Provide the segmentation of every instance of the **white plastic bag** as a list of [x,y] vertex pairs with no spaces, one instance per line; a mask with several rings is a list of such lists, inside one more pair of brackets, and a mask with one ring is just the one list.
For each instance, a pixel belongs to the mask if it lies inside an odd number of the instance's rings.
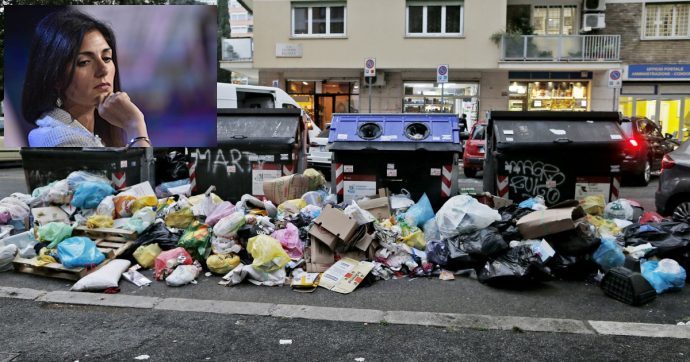
[[69,204],[70,200],[71,193],[68,185],[67,180],[62,180],[55,182],[44,196],[43,200],[46,202],[61,205],[65,204]]
[[14,258],[18,251],[18,249],[16,245],[11,244],[6,246],[0,246],[0,272],[8,271],[13,269],[12,262]]
[[111,196],[106,196],[99,204],[96,211],[97,214],[100,215],[110,216],[114,218],[115,216],[115,205],[113,200],[114,196],[110,195]]
[[178,265],[175,269],[165,280],[168,286],[182,286],[190,283],[196,279],[202,269],[198,266],[193,264],[191,265]]
[[375,217],[369,212],[359,207],[355,201],[352,201],[352,204],[348,206],[344,209],[344,213],[349,216],[350,216],[356,221],[358,225],[362,225],[370,223],[375,221]]
[[401,194],[397,194],[391,195],[389,199],[390,201],[390,206],[392,210],[403,209],[408,208],[415,204],[415,203],[411,198],[410,192],[404,189],[401,189]]
[[625,199],[619,199],[614,201],[607,204],[604,210],[604,217],[608,219],[622,219],[632,221],[634,211],[629,201]]
[[116,259],[111,261],[96,271],[82,278],[69,289],[72,291],[101,291],[109,288],[118,287],[120,276],[128,269],[131,264],[130,261],[122,259]]
[[500,221],[501,217],[497,210],[492,209],[488,206],[480,203],[473,197],[466,195],[459,195],[451,198],[443,205],[436,215],[436,220],[439,231],[443,239],[449,239],[460,234],[472,232],[486,227],[496,221]]
[[29,206],[18,198],[12,197],[4,197],[0,202],[0,209],[6,209],[14,220],[20,220],[28,216],[30,212]]
[[276,286],[285,284],[286,273],[285,268],[281,268],[273,272],[266,272],[249,265],[240,264],[235,268],[223,277],[223,279],[229,281],[229,285],[235,285],[241,283],[245,278],[253,284],[267,286]]

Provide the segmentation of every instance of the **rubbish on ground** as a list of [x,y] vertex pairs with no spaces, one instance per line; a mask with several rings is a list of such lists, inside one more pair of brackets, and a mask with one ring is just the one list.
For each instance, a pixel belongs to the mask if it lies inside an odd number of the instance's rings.
[[133,267],[125,271],[122,275],[125,279],[139,287],[150,285],[152,281],[139,272]]
[[679,263],[672,259],[663,259],[659,261],[651,260],[641,264],[641,274],[654,288],[658,294],[661,294],[668,291],[680,290],[685,285],[686,275],[685,269],[678,264]]
[[158,244],[154,243],[143,246],[138,247],[134,252],[133,256],[136,260],[138,264],[147,269],[153,267],[156,258],[162,251]]
[[157,256],[154,263],[155,269],[154,277],[158,280],[162,280],[172,273],[176,266],[181,265],[190,265],[194,262],[191,256],[183,247],[177,247],[177,248],[163,252]]
[[16,245],[11,244],[4,246],[0,246],[0,272],[8,271],[13,269],[12,262],[18,252],[18,249]]
[[202,269],[200,265],[192,264],[190,265],[180,265],[176,266],[173,272],[165,278],[165,281],[168,286],[182,286],[194,282],[198,276]]
[[128,269],[131,264],[129,260],[116,259],[110,261],[105,265],[81,279],[70,288],[71,291],[102,291],[109,288],[118,287],[120,276]]
[[343,294],[347,294],[353,291],[364,279],[374,267],[374,263],[363,261],[357,261],[349,258],[345,258],[338,261],[332,266],[324,272],[320,279],[319,286]]
[[445,270],[441,270],[441,272],[438,279],[446,281],[455,280],[455,276],[451,271]]
[[623,265],[625,261],[625,257],[622,248],[618,245],[613,237],[602,237],[600,246],[593,254],[594,260],[599,264],[603,271],[608,271],[609,269]]
[[494,222],[502,220],[499,213],[486,205],[480,203],[472,197],[467,195],[458,195],[451,198],[440,208],[436,215],[436,220],[441,236],[445,239],[449,239],[461,233],[466,233],[485,228]]
[[206,261],[207,268],[214,274],[220,275],[224,275],[230,272],[233,268],[237,267],[240,263],[240,258],[236,255],[220,255],[214,254],[210,255]]
[[293,341],[291,340],[293,339],[282,339],[279,341],[280,345],[291,345]]
[[633,221],[633,208],[629,200],[623,199],[618,199],[607,204],[604,210],[604,217],[608,219],[622,219],[626,220]]
[[518,220],[517,227],[521,235],[527,239],[534,239],[564,231],[575,229],[576,225],[575,221],[586,216],[585,211],[579,206],[574,207],[557,208],[535,211],[524,216]]
[[594,216],[599,216],[604,214],[604,209],[606,205],[604,197],[601,195],[595,195],[593,196],[587,196],[582,200],[580,201],[580,205],[587,214]]
[[634,272],[624,267],[613,267],[604,276],[600,285],[605,294],[624,303],[636,306],[645,304],[655,299],[657,294],[653,287],[640,273]]
[[86,237],[75,236],[62,241],[57,247],[57,254],[60,261],[66,268],[87,267],[92,267],[99,264],[105,260],[105,255],[100,251],[92,240]]
[[290,261],[290,257],[288,255],[283,249],[279,241],[267,235],[259,235],[249,239],[247,246],[247,251],[251,254],[254,259],[252,265],[253,267],[269,273],[281,269]]

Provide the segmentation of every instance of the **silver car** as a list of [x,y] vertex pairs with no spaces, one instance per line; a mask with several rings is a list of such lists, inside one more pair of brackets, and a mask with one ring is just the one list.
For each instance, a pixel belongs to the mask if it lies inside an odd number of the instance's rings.
[[658,188],[655,194],[655,202],[658,213],[665,216],[672,215],[673,219],[679,221],[690,221],[690,142],[686,141],[679,146],[676,150],[665,155],[662,160],[661,171]]

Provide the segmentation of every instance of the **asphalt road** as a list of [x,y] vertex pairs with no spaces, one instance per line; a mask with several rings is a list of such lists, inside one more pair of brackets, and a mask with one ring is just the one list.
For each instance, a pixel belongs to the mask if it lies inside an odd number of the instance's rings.
[[142,359],[146,355],[150,361],[176,361],[205,360],[238,361],[285,360],[389,361],[428,360],[451,361],[460,359],[472,361],[497,360],[578,360],[601,361],[624,360],[687,360],[690,355],[690,345],[684,340],[665,338],[650,338],[551,333],[524,332],[520,330],[504,331],[392,325],[379,323],[353,323],[198,313],[46,304],[21,300],[1,299],[0,310],[3,320],[0,330],[0,358],[15,361],[113,361]]

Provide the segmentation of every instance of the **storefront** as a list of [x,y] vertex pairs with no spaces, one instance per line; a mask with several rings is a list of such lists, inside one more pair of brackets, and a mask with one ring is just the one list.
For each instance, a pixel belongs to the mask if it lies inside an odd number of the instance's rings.
[[512,111],[533,111],[544,110],[567,111],[586,111],[590,109],[592,72],[509,72],[510,83],[508,88],[509,92],[508,109]]
[[319,81],[307,80],[287,80],[287,93],[291,95],[296,101],[310,116],[322,130],[326,124],[331,123],[332,113],[357,113],[359,109],[359,80],[345,81],[339,81],[323,80]]
[[467,115],[468,122],[468,126],[474,123],[477,118],[479,103],[479,83],[446,83],[443,87],[439,84],[430,82],[404,82],[403,113],[454,113],[459,116],[463,113]]
[[628,66],[625,72],[627,76],[624,80],[619,99],[619,110],[623,115],[633,117],[645,117],[658,123],[661,127],[664,134],[668,133],[679,139],[684,140],[688,138],[690,126],[690,64],[636,64]]

